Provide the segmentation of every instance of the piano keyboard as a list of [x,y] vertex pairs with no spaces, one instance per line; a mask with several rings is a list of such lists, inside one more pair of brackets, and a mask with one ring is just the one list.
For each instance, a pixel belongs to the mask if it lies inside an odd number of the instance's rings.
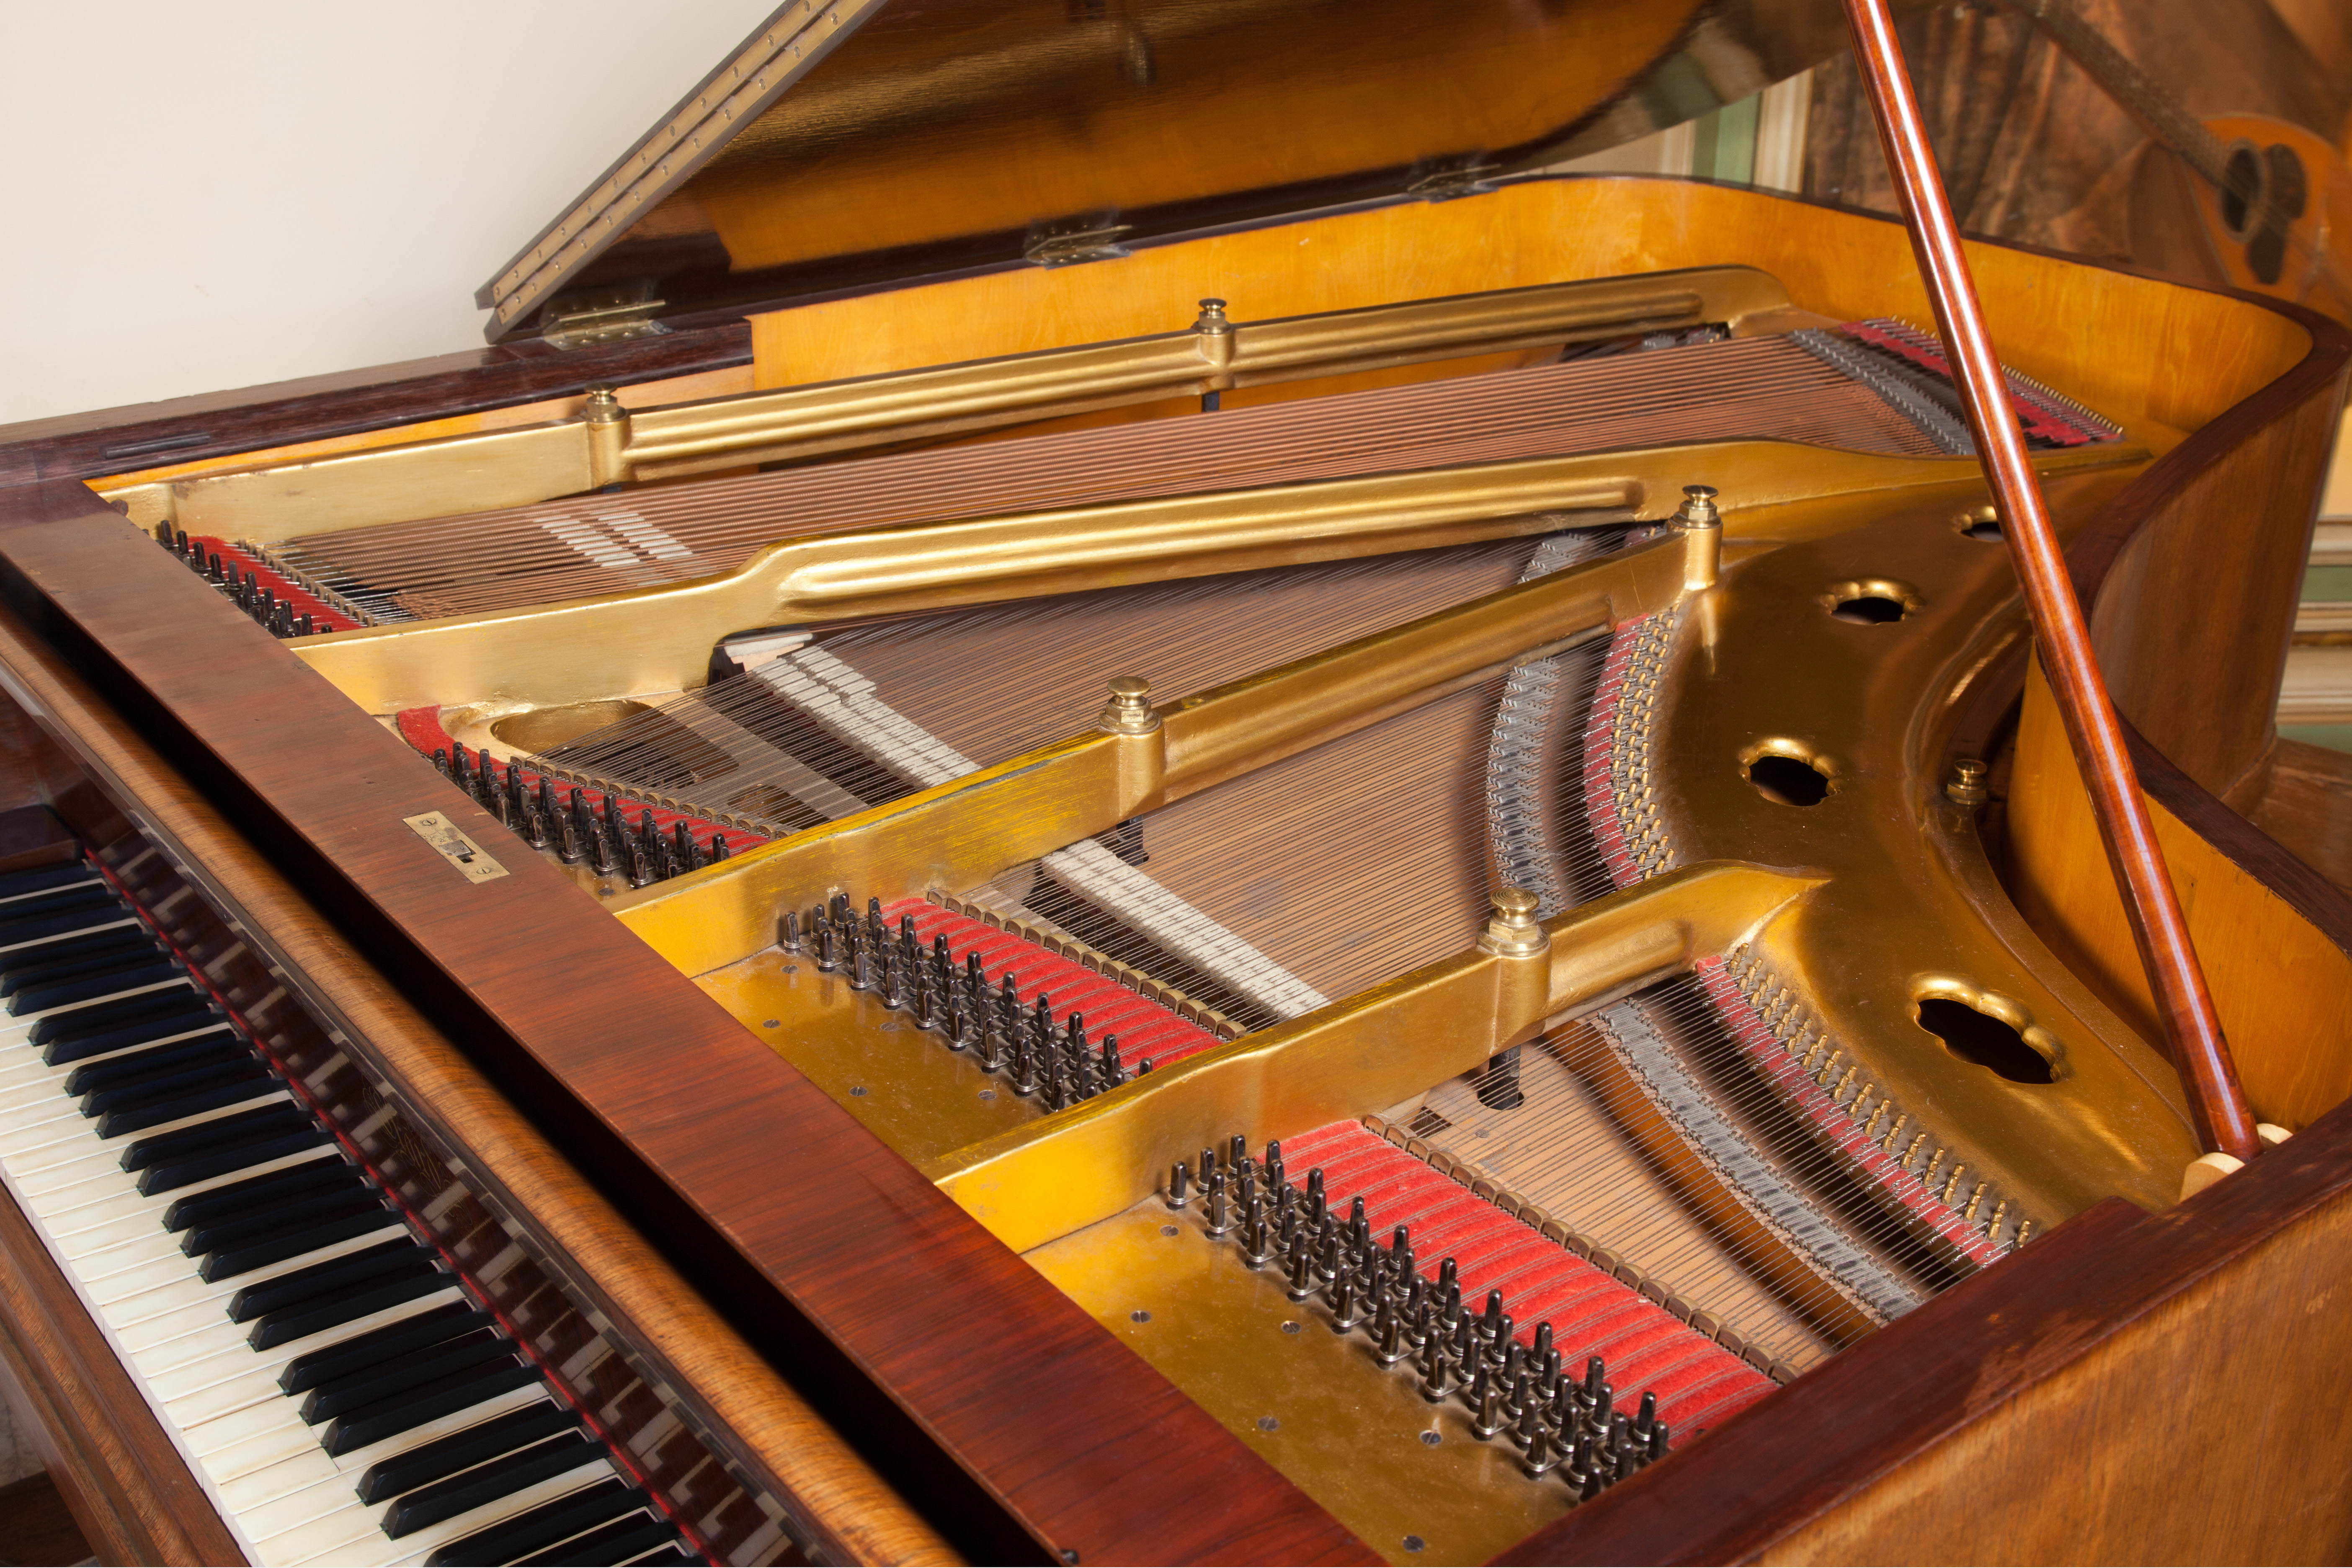
[[661,1563],[706,1562],[436,1248],[420,1240],[375,1175],[353,1161],[225,1010],[95,867],[79,864],[0,877],[0,1173],[257,1564]]

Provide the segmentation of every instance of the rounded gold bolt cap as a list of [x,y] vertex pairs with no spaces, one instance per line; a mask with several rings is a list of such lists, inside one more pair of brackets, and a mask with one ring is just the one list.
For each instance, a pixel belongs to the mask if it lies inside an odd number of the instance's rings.
[[1508,886],[1493,895],[1494,914],[1480,945],[1490,952],[1506,955],[1525,955],[1548,949],[1549,943],[1537,920],[1540,901],[1533,892]]
[[1149,702],[1150,682],[1138,676],[1113,677],[1108,683],[1108,698],[1098,718],[1099,727],[1108,732],[1121,734],[1144,734],[1159,729],[1160,721]]
[[1961,758],[1955,761],[1944,792],[1953,804],[1970,809],[1983,805],[1989,797],[1986,784],[1989,770],[1985,763],[1977,758]]
[[1225,314],[1227,300],[1218,298],[1203,298],[1199,302],[1200,313],[1194,324],[1195,331],[1204,332],[1223,332],[1232,331],[1232,323]]
[[1720,515],[1715,502],[1719,491],[1714,487],[1696,484],[1684,487],[1685,501],[1675,514],[1675,521],[1677,526],[1685,528],[1708,528],[1720,526]]
[[614,387],[610,384],[593,384],[586,388],[587,399],[583,411],[584,418],[591,423],[602,424],[616,422],[625,416],[625,411],[618,402]]

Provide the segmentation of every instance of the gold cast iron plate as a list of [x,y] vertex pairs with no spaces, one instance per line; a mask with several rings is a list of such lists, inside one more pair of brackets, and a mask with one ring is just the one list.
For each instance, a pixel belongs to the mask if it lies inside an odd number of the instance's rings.
[[820,973],[814,955],[793,956],[773,947],[697,978],[697,984],[905,1159],[919,1164],[1038,1118],[1043,1108],[1013,1094],[1007,1080],[986,1074],[971,1055],[948,1051],[941,1038],[919,1027],[910,1016],[887,1007],[876,996],[852,990],[846,975]]
[[1419,1396],[1411,1363],[1382,1370],[1365,1333],[1338,1334],[1321,1301],[1291,1302],[1278,1268],[1248,1269],[1232,1238],[1209,1239],[1197,1206],[1174,1213],[1157,1198],[1024,1254],[1028,1261],[1359,1536],[1393,1563],[1482,1563],[1567,1510],[1570,1494],[1558,1475],[1530,1482],[1508,1440],[1477,1441],[1459,1399],[1433,1407]]

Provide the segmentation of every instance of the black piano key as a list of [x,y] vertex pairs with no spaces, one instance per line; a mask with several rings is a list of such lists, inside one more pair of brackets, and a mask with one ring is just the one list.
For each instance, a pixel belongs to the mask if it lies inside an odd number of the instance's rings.
[[231,1032],[223,1032],[143,1049],[125,1052],[74,1068],[65,1079],[65,1093],[76,1097],[98,1090],[213,1064],[256,1059],[250,1047]]
[[520,1561],[523,1564],[608,1565],[646,1562],[648,1554],[665,1548],[672,1549],[653,1562],[701,1563],[704,1559],[682,1552],[675,1526],[666,1520],[641,1512],[617,1521]]
[[367,1188],[367,1178],[357,1169],[339,1159],[323,1158],[174,1200],[165,1208],[162,1223],[166,1231],[177,1232],[202,1225],[224,1222],[281,1202],[296,1201],[303,1194],[342,1187]]
[[58,1066],[114,1055],[141,1047],[162,1042],[178,1043],[174,1037],[193,1037],[233,1032],[226,1019],[203,998],[192,997],[180,1012],[142,1021],[125,1027],[101,1031],[71,1039],[52,1041],[42,1047],[42,1059],[47,1065]]
[[54,944],[11,956],[13,962],[0,963],[0,997],[13,997],[27,988],[83,977],[111,973],[162,961],[177,962],[143,927],[101,932],[79,942]]
[[387,1358],[374,1365],[320,1384],[305,1395],[299,1412],[306,1424],[315,1426],[333,1417],[396,1400],[410,1390],[512,1358],[510,1342],[492,1326]]
[[12,900],[85,883],[99,886],[106,885],[97,871],[85,863],[76,862],[0,875],[0,900]]
[[329,1184],[311,1190],[297,1188],[265,1204],[187,1226],[180,1245],[184,1255],[195,1257],[252,1243],[268,1241],[326,1221],[365,1212],[386,1213],[381,1195],[362,1179]]
[[423,1348],[496,1324],[489,1312],[454,1301],[330,1346],[292,1358],[277,1379],[282,1391],[290,1396],[358,1373],[412,1350]]
[[117,968],[34,983],[21,987],[7,999],[6,1011],[11,1016],[28,1015],[177,979],[185,980],[186,971],[175,961],[166,958],[141,963],[127,963]]
[[599,1483],[444,1545],[425,1558],[425,1568],[442,1568],[446,1565],[511,1563],[520,1556],[545,1550],[648,1505],[643,1492],[616,1479]]
[[341,1415],[329,1423],[321,1436],[321,1445],[330,1455],[344,1455],[483,1403],[498,1395],[538,1383],[541,1373],[535,1366],[510,1359],[499,1365],[478,1368],[421,1384],[394,1398]]
[[247,1343],[255,1351],[266,1351],[451,1287],[455,1280],[450,1275],[426,1271],[394,1279],[373,1280],[261,1317],[247,1333]]
[[79,1104],[80,1114],[99,1120],[99,1137],[107,1139],[257,1097],[281,1083],[268,1065],[257,1059],[205,1065],[84,1095]]
[[557,1404],[540,1404],[513,1411],[371,1465],[362,1472],[356,1489],[362,1502],[373,1506],[567,1430],[579,1430],[576,1415]]
[[0,907],[0,921],[13,921],[25,918],[39,918],[73,910],[95,907],[127,908],[120,894],[106,881],[93,878],[17,897]]
[[0,954],[0,980],[9,984],[0,987],[0,994],[31,978],[70,968],[75,963],[100,963],[139,952],[161,951],[152,932],[141,925],[115,927],[86,935]]
[[381,1527],[394,1540],[516,1493],[584,1465],[604,1455],[603,1447],[576,1431],[478,1466],[403,1496],[387,1512]]
[[0,914],[12,917],[0,920],[0,948],[9,948],[132,919],[128,909],[108,891],[102,889],[42,900],[20,913],[0,905]]
[[299,1131],[318,1130],[291,1102],[281,1102],[240,1112],[175,1131],[134,1141],[123,1149],[120,1162],[123,1170],[140,1170],[198,1153],[213,1152],[215,1145],[235,1145]]
[[410,1237],[394,1239],[260,1282],[234,1293],[226,1311],[232,1322],[244,1322],[376,1278],[432,1268],[435,1257],[433,1251]]
[[99,1003],[48,1015],[32,1025],[26,1034],[30,1042],[40,1045],[78,1042],[98,1034],[117,1032],[149,1024],[189,1010],[192,1004],[208,1005],[190,984],[188,989],[152,993],[106,1003]]
[[264,1138],[250,1143],[234,1143],[195,1148],[143,1170],[135,1187],[144,1196],[167,1192],[332,1143],[331,1136],[321,1129],[311,1127]]
[[197,1272],[207,1284],[220,1282],[267,1266],[293,1258],[341,1241],[352,1239],[399,1223],[396,1213],[380,1203],[361,1211],[319,1219],[304,1225],[288,1227],[279,1233],[218,1248],[205,1254]]

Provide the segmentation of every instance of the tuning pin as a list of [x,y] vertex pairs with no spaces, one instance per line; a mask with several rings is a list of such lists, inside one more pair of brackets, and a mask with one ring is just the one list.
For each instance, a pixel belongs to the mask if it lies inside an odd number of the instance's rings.
[[782,951],[789,953],[798,954],[805,951],[802,937],[801,916],[797,910],[787,910],[783,914],[781,926],[779,944]]
[[1443,1402],[1448,1392],[1448,1363],[1443,1336],[1431,1333],[1423,1346],[1419,1363],[1421,1372],[1419,1391],[1425,1401],[1434,1404]]
[[526,809],[524,827],[524,836],[533,848],[543,850],[549,847],[550,841],[546,818],[534,808]]
[[1270,1141],[1266,1147],[1265,1163],[1267,1184],[1273,1187],[1284,1187],[1286,1184],[1283,1154],[1279,1141]]
[[1288,1253],[1286,1294],[1293,1301],[1303,1301],[1315,1293],[1320,1285],[1312,1255],[1312,1247],[1306,1232],[1302,1230],[1293,1234]]
[[1229,1181],[1225,1171],[1221,1167],[1210,1171],[1207,1181],[1208,1202],[1206,1232],[1213,1237],[1222,1237],[1234,1229],[1228,1197]]
[[1099,1048],[1102,1074],[1108,1087],[1115,1088],[1128,1080],[1118,1053],[1116,1036],[1106,1036]]

